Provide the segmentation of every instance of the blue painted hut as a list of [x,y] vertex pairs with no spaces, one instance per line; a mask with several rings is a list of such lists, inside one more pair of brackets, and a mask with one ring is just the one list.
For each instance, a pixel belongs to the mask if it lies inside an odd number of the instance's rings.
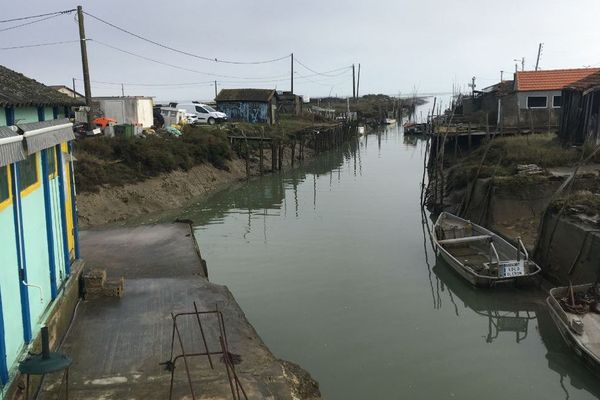
[[[25,356],[44,325],[50,326],[56,317],[58,304],[64,302],[65,288],[73,286],[72,271],[82,264],[78,261],[77,225],[72,151],[70,144],[74,138],[72,123],[66,118],[72,106],[81,105],[81,100],[74,99],[10,69],[0,66],[0,379],[3,388],[8,386],[15,376],[18,364]],[[53,329],[54,336],[59,334]]]
[[218,110],[227,114],[229,121],[234,121],[254,123],[265,123],[272,124],[276,123],[277,117],[277,94],[275,90],[269,89],[222,89],[217,96],[215,100],[216,101]]

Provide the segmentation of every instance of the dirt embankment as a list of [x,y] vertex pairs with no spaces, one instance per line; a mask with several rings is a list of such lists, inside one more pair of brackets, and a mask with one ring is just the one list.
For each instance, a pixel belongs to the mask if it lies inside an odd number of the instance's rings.
[[209,164],[204,164],[196,166],[187,171],[175,171],[137,183],[120,186],[103,187],[99,189],[98,193],[83,193],[78,195],[77,200],[80,227],[85,228],[124,220],[130,217],[182,207],[189,203],[193,199],[200,198],[226,185],[244,178],[245,174],[245,167],[243,161],[239,160],[229,162],[229,171],[221,170]]
[[[187,171],[179,170],[167,173],[135,183],[131,183],[118,186],[109,186],[101,187],[97,193],[86,192],[78,194],[77,201],[80,228],[86,228],[124,221],[130,218],[184,207],[232,184],[246,179],[246,163],[244,159],[236,158],[226,162],[227,170],[217,168],[211,164],[201,164],[193,167]],[[259,176],[259,158],[255,155],[251,155],[249,161],[250,176]],[[283,149],[282,167],[288,169],[291,165],[291,149]],[[265,150],[263,164],[265,173],[270,172],[271,160],[270,151]],[[308,160],[315,154],[311,149],[305,149],[305,156]],[[300,161],[296,161],[295,166],[301,165]]]

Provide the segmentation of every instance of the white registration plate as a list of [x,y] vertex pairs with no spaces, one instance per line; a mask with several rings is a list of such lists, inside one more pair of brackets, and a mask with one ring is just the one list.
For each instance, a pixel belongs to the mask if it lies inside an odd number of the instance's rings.
[[525,275],[525,268],[524,261],[502,261],[499,265],[498,277],[503,278],[522,276]]

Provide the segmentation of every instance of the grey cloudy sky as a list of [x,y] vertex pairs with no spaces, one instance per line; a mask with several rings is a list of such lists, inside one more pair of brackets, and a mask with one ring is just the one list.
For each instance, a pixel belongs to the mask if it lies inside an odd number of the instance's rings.
[[[559,1],[549,0],[463,0],[454,2],[437,0],[406,1],[308,0],[297,1],[273,0],[189,0],[167,1],[98,0],[81,2],[85,11],[146,37],[195,54],[223,59],[249,61],[278,58],[293,52],[298,60],[314,70],[324,72],[362,63],[360,93],[412,94],[415,89],[419,92],[450,92],[454,83],[464,90],[471,77],[476,76],[479,89],[499,80],[501,69],[512,74],[516,58],[526,57],[526,69],[533,69],[539,41],[545,43],[541,63],[542,69],[600,66],[600,29],[597,23],[600,12],[600,2],[596,0]],[[227,65],[204,61],[170,51],[142,41],[87,17],[86,24],[92,82],[124,82],[127,95],[152,95],[161,100],[176,99],[211,99],[215,91],[209,82],[217,78],[220,87],[276,87],[283,90],[289,90],[290,60],[258,65]],[[1,64],[48,84],[71,84],[72,77],[81,78],[81,64],[78,42],[54,46],[0,51]],[[0,32],[3,47],[78,39],[77,25],[72,13],[17,29]],[[295,92],[310,96],[347,95],[352,93],[351,72],[346,68],[320,77],[296,63]],[[74,8],[78,4],[66,0],[14,2],[3,14],[2,19]],[[196,71],[229,76],[228,78],[181,70],[145,60],[107,47],[99,42],[163,62]],[[93,95],[119,95],[121,86],[104,83],[93,83]],[[133,84],[173,84],[198,83],[184,86],[145,86]],[[11,26],[0,23],[0,29]]]

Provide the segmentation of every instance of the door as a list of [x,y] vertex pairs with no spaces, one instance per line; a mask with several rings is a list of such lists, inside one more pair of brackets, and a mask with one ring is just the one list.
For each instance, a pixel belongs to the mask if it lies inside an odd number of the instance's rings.
[[60,146],[62,154],[63,170],[64,176],[65,206],[65,210],[67,226],[67,241],[69,254],[71,262],[75,260],[75,237],[73,215],[73,203],[71,193],[72,195],[71,166],[70,161],[71,157],[69,153],[68,144],[63,142]]
[[195,110],[197,115],[198,115],[198,121],[202,123],[207,123],[209,117],[209,113],[207,110],[200,106],[195,106]]

